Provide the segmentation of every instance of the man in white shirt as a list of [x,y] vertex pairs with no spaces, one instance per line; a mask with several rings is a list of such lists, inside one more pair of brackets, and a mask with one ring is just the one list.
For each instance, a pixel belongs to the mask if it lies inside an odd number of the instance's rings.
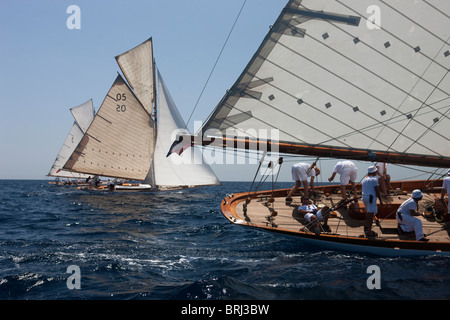
[[309,196],[308,183],[308,177],[310,177],[310,186],[312,191],[314,191],[314,178],[320,174],[319,168],[315,167],[315,163],[311,165],[307,163],[297,163],[292,166],[291,170],[292,178],[296,183],[294,187],[291,190],[286,198],[286,201],[292,201],[292,195],[300,188],[303,182],[304,190],[303,194],[305,198]]
[[[448,169],[447,176],[443,181],[443,184],[441,194],[441,199],[444,203],[444,198],[445,194],[449,195],[450,197],[450,169]],[[450,200],[449,198],[448,203],[447,214],[450,214]]]
[[302,196],[301,200],[302,204],[298,209],[298,212],[304,215],[304,219],[308,222],[314,224],[316,234],[320,234],[320,227],[319,222],[323,221],[324,222],[322,226],[323,230],[327,232],[331,232],[331,228],[329,227],[327,223],[329,216],[330,208],[326,206],[319,210],[308,198]]
[[380,205],[383,205],[379,188],[379,179],[377,175],[379,169],[375,166],[368,167],[368,174],[362,182],[362,200],[366,209],[368,214],[364,228],[364,232],[366,236],[377,236],[376,232],[372,231],[372,227],[373,219],[375,215],[378,211],[377,202],[377,197],[380,201]]
[[352,187],[354,198],[357,196],[355,187],[355,183],[357,176],[357,168],[355,164],[351,161],[345,160],[346,161],[341,161],[336,164],[333,170],[332,176],[328,179],[330,182],[333,181],[337,173],[341,174],[340,175],[340,180],[342,200],[346,198],[346,186],[350,183]]
[[399,231],[408,232],[415,231],[416,241],[429,241],[425,237],[423,231],[422,223],[420,219],[413,216],[418,214],[417,210],[418,208],[418,202],[422,199],[423,195],[420,190],[417,189],[412,192],[412,197],[404,202],[397,211],[397,220],[399,224]]

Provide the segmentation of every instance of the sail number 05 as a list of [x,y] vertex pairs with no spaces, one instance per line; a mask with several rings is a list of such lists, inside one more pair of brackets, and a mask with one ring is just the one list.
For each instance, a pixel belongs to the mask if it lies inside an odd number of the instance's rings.
[[[125,93],[118,93],[116,96],[116,101],[126,101],[126,97]],[[116,111],[119,112],[125,112],[126,110],[126,105],[122,104],[123,105],[118,104],[116,107]]]

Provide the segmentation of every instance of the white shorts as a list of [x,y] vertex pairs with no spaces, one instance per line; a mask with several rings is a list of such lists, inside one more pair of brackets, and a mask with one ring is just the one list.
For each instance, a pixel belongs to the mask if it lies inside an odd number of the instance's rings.
[[370,202],[369,204],[369,198],[363,198],[362,200],[367,211],[371,213],[375,213],[376,215],[378,207],[377,206],[377,199],[374,195],[374,197],[371,204]]
[[357,178],[357,168],[352,166],[348,167],[343,168],[343,172],[340,176],[340,181],[341,185],[345,185],[349,184],[350,180],[351,182],[355,182]]
[[[309,222],[311,222],[312,215],[313,217],[314,215],[313,213],[308,213],[304,215],[305,220]],[[323,219],[323,217],[320,209],[316,214],[317,215],[315,215],[317,219],[319,220],[317,221],[322,221]]]
[[308,178],[307,170],[305,167],[299,166],[294,166],[291,168],[292,180],[297,181],[306,181]]
[[421,220],[415,217],[413,217],[407,214],[402,214],[402,219],[400,220],[397,214],[397,220],[401,227],[403,231],[407,232],[411,232],[413,231],[415,232],[416,240],[419,240],[424,237],[423,229]]

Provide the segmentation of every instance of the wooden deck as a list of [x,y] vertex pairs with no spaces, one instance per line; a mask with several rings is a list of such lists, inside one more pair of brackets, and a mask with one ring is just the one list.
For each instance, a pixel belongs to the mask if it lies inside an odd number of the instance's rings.
[[[361,210],[355,210],[353,201],[346,207],[338,207],[341,197],[334,187],[327,187],[319,190],[311,199],[319,209],[324,206],[336,208],[329,217],[328,222],[332,232],[327,232],[322,229],[320,235],[316,235],[314,226],[307,222],[298,210],[300,204],[300,194],[295,195],[292,202],[286,202],[285,198],[289,191],[288,189],[245,194],[228,195],[223,201],[221,207],[223,215],[232,223],[305,238],[326,241],[368,245],[368,246],[426,250],[450,252],[450,215],[445,215],[445,221],[437,222],[432,212],[427,209],[433,207],[442,211],[442,205],[439,199],[440,189],[430,188],[419,203],[419,212],[424,213],[418,217],[422,222],[424,233],[429,242],[415,241],[415,233],[409,233],[400,235],[397,228],[398,225],[395,216],[397,209],[401,203],[410,198],[410,193],[399,188],[391,191],[390,195],[383,198],[383,206],[379,207],[378,219],[374,219],[372,230],[379,234],[375,237],[365,237],[364,232],[365,214],[354,215]],[[360,199],[357,204],[364,212],[364,205]],[[409,189],[418,187],[412,184]]]

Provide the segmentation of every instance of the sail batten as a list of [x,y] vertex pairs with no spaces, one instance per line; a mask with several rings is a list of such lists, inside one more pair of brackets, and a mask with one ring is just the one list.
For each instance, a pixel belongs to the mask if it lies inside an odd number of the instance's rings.
[[[449,45],[450,33],[450,19],[441,12],[450,12],[450,2],[433,5],[420,0],[413,3],[364,0],[338,0],[334,1],[290,0],[239,78],[214,110],[201,131],[218,130],[225,136],[249,137],[251,132],[279,129],[279,139],[290,144],[365,151],[371,154],[378,153],[401,155],[401,162],[418,162],[418,157],[433,158],[433,165],[446,162],[450,157],[450,138],[447,131],[450,126],[450,79],[449,75],[450,59]],[[375,7],[381,10],[381,20],[372,22],[373,14],[369,9]]]

